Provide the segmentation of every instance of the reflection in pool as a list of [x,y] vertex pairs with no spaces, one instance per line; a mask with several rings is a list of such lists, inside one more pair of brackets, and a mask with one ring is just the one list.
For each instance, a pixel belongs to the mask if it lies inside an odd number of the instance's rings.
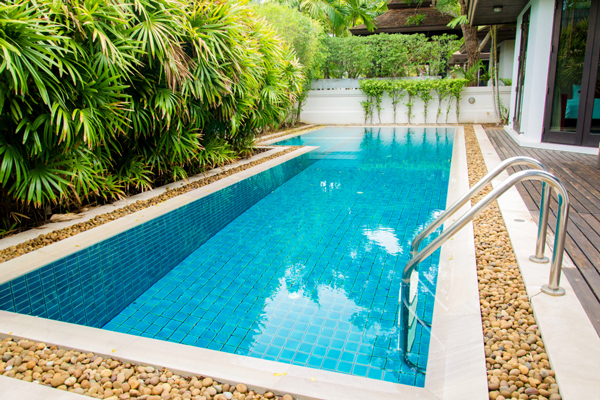
[[[436,212],[445,207],[454,129],[326,128],[291,139],[280,144],[320,146],[318,150],[310,153],[311,165],[258,202],[203,244],[106,325],[108,329],[243,355],[423,387],[430,339],[427,331],[412,330],[411,365],[404,363],[398,348],[398,294],[403,267],[408,259],[411,240]],[[438,256],[434,255],[421,264],[419,276],[421,282],[417,312],[420,319],[431,320]]]

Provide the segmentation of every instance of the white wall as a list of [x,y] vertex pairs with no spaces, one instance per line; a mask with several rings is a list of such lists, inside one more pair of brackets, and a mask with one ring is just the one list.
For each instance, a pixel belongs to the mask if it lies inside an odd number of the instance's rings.
[[[516,88],[518,73],[518,54],[520,47],[520,40],[522,17],[526,10],[531,6],[531,15],[529,31],[529,39],[527,51],[527,59],[525,69],[525,79],[522,114],[521,119],[521,131],[524,135],[519,135],[519,142],[524,143],[541,143],[548,79],[554,12],[554,0],[532,0],[519,17],[517,27],[517,39],[515,45],[515,65],[513,71],[513,88]],[[513,126],[516,96],[514,90],[511,96],[511,113],[508,125]]]
[[[501,78],[513,78],[513,68],[515,57],[515,40],[506,40],[499,44],[499,48],[500,54],[498,62],[498,76]],[[515,82],[512,83],[515,84]]]
[[[364,124],[364,113],[360,102],[366,100],[366,96],[359,90],[311,90],[306,103],[300,116],[301,121],[306,123],[327,124]],[[460,123],[493,123],[497,122],[494,110],[492,92],[491,87],[469,87],[464,89],[460,104]],[[427,121],[424,121],[424,104],[420,99],[416,99],[411,124],[435,124],[438,107],[438,99],[434,98],[429,104]],[[394,123],[391,99],[385,94],[382,102],[381,123],[388,124]],[[403,104],[407,102],[407,96],[397,105],[397,112],[396,123],[408,124],[408,108]],[[510,87],[499,87],[501,98],[504,105],[508,107],[510,99]],[[452,99],[452,105],[447,123],[456,123],[455,99]],[[448,101],[444,99],[442,107],[443,112],[437,123],[445,123],[446,111]],[[376,125],[379,121],[376,110],[373,121]],[[468,98],[472,98],[476,101],[471,105]]]

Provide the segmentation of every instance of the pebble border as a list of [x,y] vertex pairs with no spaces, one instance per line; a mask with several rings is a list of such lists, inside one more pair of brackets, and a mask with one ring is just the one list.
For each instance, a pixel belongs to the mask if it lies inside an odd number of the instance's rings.
[[[545,348],[516,259],[498,204],[495,202],[473,221],[483,331],[484,336],[489,395],[490,400],[522,399],[562,400]],[[473,126],[464,125],[470,185],[473,186],[488,173]],[[472,199],[472,204],[476,203],[492,190],[490,185]]]
[[292,395],[277,395],[270,391],[262,394],[252,390],[242,383],[236,385],[218,382],[209,377],[199,376],[186,377],[177,375],[166,369],[158,369],[151,366],[126,363],[94,354],[71,350],[60,349],[55,346],[48,346],[44,343],[25,340],[14,341],[11,337],[7,337],[0,344],[0,373],[6,376],[100,399],[115,400],[243,400],[259,399],[293,400]]
[[195,181],[173,189],[167,188],[167,191],[155,197],[145,200],[139,200],[134,203],[110,212],[98,215],[87,221],[78,223],[65,228],[55,230],[49,233],[40,235],[33,239],[28,240],[16,245],[0,250],[0,264],[51,244],[73,236],[77,234],[120,218],[161,203],[167,200],[215,182],[226,177],[237,173],[297,150],[304,146],[289,146],[288,148],[275,154],[260,159],[237,167],[232,168],[212,176]]

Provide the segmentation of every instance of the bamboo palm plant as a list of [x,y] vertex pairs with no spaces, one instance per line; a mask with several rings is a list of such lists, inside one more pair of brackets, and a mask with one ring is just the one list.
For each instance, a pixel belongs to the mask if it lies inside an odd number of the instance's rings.
[[235,158],[263,126],[277,123],[287,114],[300,90],[303,72],[289,48],[276,37],[268,25],[255,17],[251,8],[242,2],[163,0],[13,0],[0,3],[0,235],[29,221],[43,220],[52,212],[80,208],[83,204],[108,201],[223,164]]

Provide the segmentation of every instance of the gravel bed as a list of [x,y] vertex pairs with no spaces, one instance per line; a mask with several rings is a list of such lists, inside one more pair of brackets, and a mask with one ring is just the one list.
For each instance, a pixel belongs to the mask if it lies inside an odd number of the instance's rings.
[[261,399],[294,400],[290,395],[277,395],[272,392],[258,393],[241,383],[233,384],[218,382],[209,377],[197,376],[190,377],[180,376],[166,369],[159,369],[152,366],[127,363],[114,359],[80,351],[60,349],[55,346],[48,346],[44,343],[25,340],[15,341],[9,337],[0,342],[0,373],[5,376],[95,398],[111,400],[127,400],[131,399],[144,400],[239,400]]
[[99,215],[87,221],[75,224],[65,228],[56,230],[46,234],[42,234],[37,237],[14,246],[9,247],[0,251],[0,264],[4,262],[15,258],[51,244],[57,242],[93,228],[115,220],[119,218],[139,211],[161,203],[167,200],[215,182],[226,177],[279,157],[296,150],[302,146],[290,146],[288,149],[270,156],[233,168],[212,176],[177,187],[155,197],[145,200],[139,200],[134,203],[110,212]]
[[[497,203],[494,203],[473,221],[483,330],[484,336],[489,395],[491,400],[520,399],[561,400],[554,372],[551,368],[542,338],[516,260],[504,222]],[[465,129],[470,185],[476,184],[487,172],[483,158],[473,127],[465,125]],[[492,189],[490,185],[477,196],[472,199],[474,205]]]

